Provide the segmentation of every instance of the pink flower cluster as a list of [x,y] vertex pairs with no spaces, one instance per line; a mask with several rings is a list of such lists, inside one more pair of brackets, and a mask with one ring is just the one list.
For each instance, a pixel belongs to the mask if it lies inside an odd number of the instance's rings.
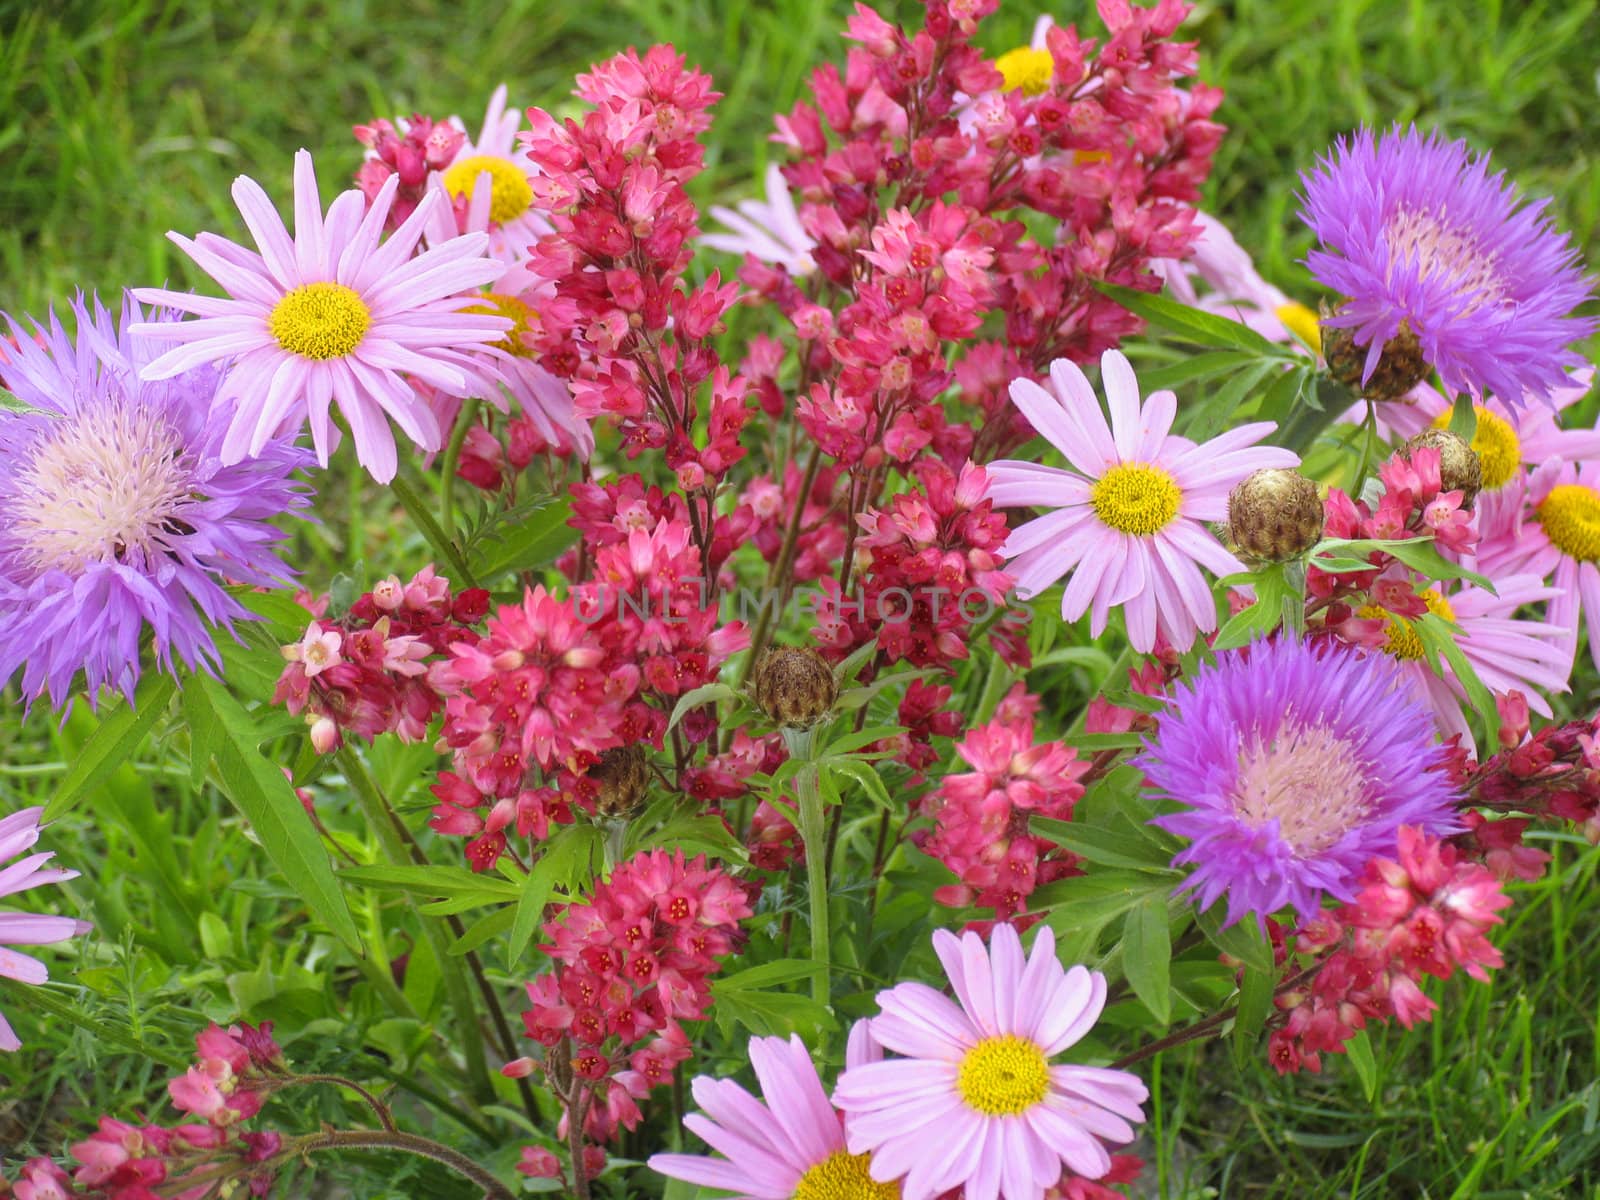
[[[1473,804],[1498,813],[1522,813],[1541,821],[1570,821],[1593,843],[1600,843],[1600,718],[1545,726],[1530,735],[1528,704],[1519,692],[1499,699],[1501,751],[1481,763],[1472,762],[1462,751],[1454,767],[1460,788]],[[1538,878],[1547,855],[1521,845],[1521,834],[1529,821],[1511,817],[1492,821],[1474,813],[1469,816],[1469,833],[1458,840],[1468,849],[1479,851],[1492,869],[1505,878]]]
[[993,721],[971,729],[955,749],[973,771],[945,776],[924,803],[934,819],[935,829],[921,840],[920,849],[947,865],[961,881],[935,891],[938,902],[958,907],[972,905],[993,909],[997,919],[1025,928],[1026,899],[1039,885],[1076,873],[1078,859],[1051,842],[1029,833],[1028,822],[1034,815],[1070,821],[1073,807],[1085,790],[1079,780],[1089,768],[1071,748],[1055,741],[1035,744],[1033,718],[1041,702],[1017,684],[1002,703]]
[[417,113],[400,129],[386,119],[376,119],[371,124],[353,126],[353,135],[371,152],[356,173],[355,179],[370,206],[390,177],[398,174],[399,180],[393,203],[385,218],[385,229],[392,232],[408,219],[425,195],[430,173],[441,171],[451,163],[466,140],[465,130]]
[[1493,872],[1478,863],[1462,859],[1456,848],[1409,827],[1401,828],[1396,860],[1370,860],[1357,899],[1301,928],[1295,934],[1295,951],[1323,956],[1306,985],[1280,992],[1276,999],[1281,1022],[1269,1039],[1269,1058],[1280,1073],[1320,1069],[1320,1053],[1342,1053],[1345,1043],[1369,1022],[1394,1018],[1407,1028],[1429,1019],[1437,1006],[1418,986],[1425,974],[1447,979],[1458,966],[1475,979],[1487,980],[1487,969],[1503,964],[1498,951],[1485,939],[1486,930],[1502,921],[1497,912],[1511,903]]
[[857,518],[862,533],[855,543],[855,555],[862,564],[860,589],[847,593],[826,579],[814,634],[822,652],[840,660],[875,636],[880,662],[905,661],[915,666],[945,666],[968,657],[972,629],[981,624],[994,624],[991,637],[1001,657],[1018,666],[1029,661],[1024,627],[1004,611],[1012,578],[1001,569],[998,551],[1008,535],[1005,520],[985,497],[988,481],[984,469],[968,462],[957,475],[938,460],[924,459],[910,469],[922,489],[896,495],[883,510],[869,509]]
[[327,598],[310,606],[314,616],[300,642],[282,648],[287,664],[272,698],[294,714],[305,712],[314,747],[325,754],[341,746],[346,731],[369,740],[384,732],[395,732],[403,741],[421,741],[444,701],[428,680],[429,660],[447,652],[454,643],[477,636],[469,627],[482,619],[488,608],[488,592],[474,588],[453,595],[448,581],[428,566],[404,584],[392,575],[358,598],[341,620],[326,619]]
[[177,1126],[134,1125],[103,1115],[94,1134],[70,1148],[77,1166],[70,1174],[47,1158],[28,1160],[11,1190],[0,1179],[0,1197],[11,1193],[18,1200],[71,1200],[94,1197],[110,1200],[195,1200],[215,1194],[220,1180],[227,1179],[246,1184],[250,1195],[266,1196],[272,1187],[276,1170],[267,1164],[278,1155],[283,1141],[278,1133],[243,1131],[238,1125],[259,1113],[263,1095],[284,1072],[282,1054],[270,1035],[270,1022],[257,1027],[241,1023],[224,1030],[213,1023],[197,1037],[198,1065],[168,1082],[173,1105],[196,1120]]
[[[571,1040],[571,1074],[589,1082],[592,1101],[584,1111],[585,1132],[597,1142],[608,1141],[619,1125],[632,1129],[641,1117],[636,1102],[670,1078],[674,1067],[692,1054],[680,1021],[703,1019],[710,1002],[709,979],[741,937],[738,922],[752,914],[747,887],[701,857],[686,862],[683,855],[658,850],[638,855],[617,867],[585,903],[568,904],[544,929],[551,942],[544,949],[558,965],[526,985],[532,1006],[523,1016],[528,1035],[547,1048],[546,1074],[560,1075],[551,1053]],[[567,1091],[553,1076],[558,1092]]]
[[[529,109],[531,129],[518,137],[537,172],[530,179],[536,203],[550,214],[554,229],[531,250],[530,269],[553,283],[555,294],[542,316],[538,348],[548,369],[569,380],[577,412],[583,418],[609,414],[618,419],[629,454],[658,449],[689,497],[698,543],[705,549],[713,516],[712,495],[719,480],[745,453],[739,437],[751,414],[747,380],[722,366],[709,340],[738,296],[737,284],[723,284],[716,272],[697,289],[684,282],[698,215],[683,186],[703,167],[704,151],[696,139],[710,124],[708,109],[719,98],[706,75],[690,69],[670,46],[654,46],[642,56],[629,50],[579,76],[578,96],[594,107],[580,121],[559,122],[543,109]],[[700,411],[695,394],[710,381],[705,445],[694,441]]]

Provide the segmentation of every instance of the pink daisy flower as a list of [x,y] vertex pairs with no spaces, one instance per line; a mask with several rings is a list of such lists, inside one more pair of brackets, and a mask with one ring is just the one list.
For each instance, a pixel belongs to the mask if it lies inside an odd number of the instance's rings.
[[[483,176],[488,175],[488,231],[491,254],[502,261],[512,261],[554,228],[544,214],[534,206],[534,193],[529,180],[538,171],[515,139],[523,118],[520,110],[507,111],[508,86],[501,84],[492,93],[478,137],[465,140],[449,164],[437,176],[452,201],[477,202]],[[465,131],[465,126],[458,117],[450,117],[450,124]]]
[[433,413],[404,376],[459,395],[472,389],[482,370],[480,347],[505,337],[508,322],[498,316],[462,311],[472,300],[460,294],[498,279],[504,266],[483,256],[487,240],[482,234],[466,235],[412,257],[432,207],[441,200],[431,193],[382,246],[378,243],[399,179],[392,175],[367,210],[364,195],[354,188],[339,195],[323,217],[310,154],[302,149],[295,158],[295,235],[292,239],[263,189],[247,176],[236,179],[232,194],[261,253],[205,232],[192,240],[172,232],[169,237],[228,292],[227,299],[149,288],[134,291],[138,299],[198,315],[199,321],[131,325],[132,333],[180,343],[142,368],[142,379],[166,379],[206,363],[233,360],[218,399],[234,401],[235,411],[221,447],[222,462],[227,466],[257,454],[276,436],[293,431],[308,419],[318,459],[325,467],[341,436],[329,413],[334,402],[349,423],[361,464],[380,482],[392,480],[397,467],[396,446],[385,415],[426,451],[441,448],[441,430]]
[[766,202],[749,199],[738,202],[736,211],[723,206],[712,206],[708,213],[731,232],[704,234],[698,240],[706,247],[742,256],[748,253],[763,262],[781,266],[792,276],[804,276],[817,269],[812,253],[815,243],[801,224],[795,204],[778,164],[770,164],[765,175]]
[[[1448,594],[1434,587],[1419,593],[1429,612],[1454,623],[1461,630],[1455,641],[1485,686],[1498,695],[1521,690],[1533,710],[1549,718],[1552,710],[1540,692],[1567,692],[1573,652],[1561,627],[1540,620],[1517,619],[1514,613],[1528,605],[1545,601],[1560,594],[1534,575],[1512,575],[1496,579],[1497,595],[1475,586],[1463,586]],[[1453,675],[1440,676],[1430,665],[1422,642],[1409,620],[1374,605],[1358,610],[1358,616],[1384,619],[1383,648],[1400,662],[1402,674],[1413,696],[1431,708],[1444,737],[1460,733],[1464,744],[1471,745],[1471,732],[1461,707],[1467,693]]]
[[1014,927],[995,925],[987,952],[977,934],[934,933],[934,945],[956,994],[955,1002],[922,983],[906,982],[877,995],[881,1014],[871,1020],[871,1035],[883,1048],[905,1057],[847,1067],[838,1082],[833,1102],[845,1112],[846,1144],[852,1154],[871,1153],[871,1177],[880,1183],[900,1179],[903,1200],[927,1200],[962,1186],[966,1200],[1039,1200],[1062,1179],[1063,1167],[1088,1180],[1104,1177],[1113,1164],[1101,1141],[1131,1142],[1148,1091],[1136,1076],[1117,1070],[1050,1064],[1049,1059],[1081,1039],[1095,1023],[1106,1001],[1105,977],[1078,965],[1066,971],[1056,959],[1052,931],[1042,926],[1026,961]]
[[[488,172],[481,173],[462,217],[446,203],[435,205],[424,232],[424,243],[431,247],[446,245],[459,234],[480,233],[490,237],[490,253],[506,267],[491,292],[482,293],[480,304],[513,323],[509,333],[484,351],[481,382],[485,385],[467,394],[487,401],[503,412],[507,408],[501,385],[515,399],[546,443],[560,451],[574,453],[587,462],[594,445],[590,423],[576,414],[569,386],[538,363],[531,338],[546,305],[557,302],[554,284],[529,267],[529,246],[513,246],[508,239],[494,237],[491,215],[492,180]],[[459,397],[431,395],[442,427],[450,427],[459,408]],[[434,175],[428,186],[443,194],[446,186]]]
[[[48,982],[48,971],[42,962],[11,947],[53,944],[90,931],[90,924],[67,917],[0,910],[0,976],[25,984],[38,985]],[[46,867],[54,852],[32,854],[0,869],[0,898],[75,878],[78,872]],[[0,863],[23,854],[39,840],[41,807],[30,807],[0,819]],[[22,1045],[4,1016],[0,1013],[0,1051],[15,1051]]]
[[1600,669],[1600,507],[1600,461],[1576,463],[1553,458],[1536,469],[1528,479],[1478,499],[1479,539],[1475,563],[1480,571],[1495,578],[1523,573],[1553,582],[1555,593],[1544,616],[1560,633],[1560,645],[1569,659],[1575,655],[1580,622],[1588,629],[1591,658]]
[[1180,652],[1217,627],[1216,602],[1199,566],[1222,576],[1245,569],[1206,529],[1205,522],[1226,519],[1228,490],[1256,469],[1296,467],[1300,459],[1288,450],[1253,445],[1276,426],[1268,421],[1241,425],[1202,445],[1170,433],[1177,406],[1172,391],[1155,392],[1141,405],[1137,379],[1125,356],[1113,349],[1102,357],[1102,377],[1111,414],[1109,426],[1087,377],[1074,363],[1057,359],[1050,367],[1050,390],[1023,378],[1011,382],[1010,396],[1035,429],[1068,458],[1072,471],[1011,459],[990,464],[988,498],[998,507],[1041,507],[1055,510],[1013,529],[1002,551],[1024,600],[1067,577],[1062,603],[1062,617],[1073,621],[1092,609],[1091,633],[1102,633],[1111,607],[1123,607],[1131,644],[1139,653],[1153,650],[1158,633]]
[[[1499,491],[1514,480],[1523,466],[1532,470],[1553,456],[1572,463],[1600,458],[1600,429],[1562,429],[1558,414],[1588,395],[1593,384],[1594,368],[1588,367],[1569,374],[1569,385],[1552,389],[1542,404],[1533,404],[1528,396],[1518,405],[1509,405],[1495,396],[1475,404],[1477,426],[1471,445],[1481,461],[1484,491]],[[1398,400],[1374,403],[1377,434],[1392,441],[1403,441],[1431,427],[1447,428],[1453,403],[1425,382]],[[1361,401],[1340,417],[1343,422],[1357,424],[1365,420],[1366,402]]]
[[[736,1193],[734,1200],[791,1200],[794,1196],[849,1197],[853,1200],[898,1200],[899,1188],[870,1178],[867,1156],[847,1150],[840,1115],[827,1097],[808,1051],[797,1035],[786,1040],[775,1037],[751,1039],[748,1052],[766,1103],[759,1102],[736,1082],[703,1076],[694,1079],[691,1092],[704,1113],[687,1115],[683,1124],[724,1157],[658,1153],[649,1159],[650,1168],[667,1177]],[[853,1026],[847,1048],[847,1069],[882,1059],[863,1021]]]

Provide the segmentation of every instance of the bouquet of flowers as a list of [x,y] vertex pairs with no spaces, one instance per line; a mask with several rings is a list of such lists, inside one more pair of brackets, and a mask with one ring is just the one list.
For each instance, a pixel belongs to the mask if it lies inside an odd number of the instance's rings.
[[[1179,30],[1189,5],[1100,0],[1094,29],[1040,22],[1031,43],[993,58],[978,46],[997,0],[928,0],[914,29],[857,4],[843,53],[775,123],[763,197],[700,213],[688,190],[715,135],[715,83],[667,45],[622,52],[577,77],[574,116],[513,107],[499,87],[476,134],[454,117],[373,118],[341,149],[354,183],[325,205],[306,149],[288,181],[235,181],[241,229],[169,235],[214,285],[202,293],[147,287],[10,325],[0,352],[0,671],[32,709],[92,708],[98,727],[47,805],[0,815],[0,897],[72,878],[33,849],[48,821],[69,820],[150,735],[182,750],[195,781],[242,816],[338,983],[339,1011],[413,1021],[412,1090],[290,1063],[299,1030],[256,1020],[207,1024],[166,1088],[174,1115],[147,1098],[0,1182],[18,1200],[264,1197],[337,1152],[412,1154],[449,1168],[461,1196],[557,1190],[576,1197],[739,1195],[764,1200],[1092,1200],[1136,1179],[1151,1096],[1140,1064],[1178,1044],[1218,1037],[1288,1073],[1319,1070],[1377,1023],[1429,1021],[1428,976],[1488,978],[1514,881],[1540,877],[1549,856],[1523,839],[1538,824],[1600,836],[1597,721],[1555,717],[1585,630],[1600,667],[1600,431],[1561,424],[1591,386],[1592,282],[1544,210],[1462,143],[1403,126],[1353,131],[1299,181],[1318,311],[1267,284],[1223,224],[1195,207],[1224,129]],[[295,560],[351,457],[431,564],[418,571],[312,578]],[[96,936],[76,917],[0,910],[0,976],[40,986],[47,968],[21,948]],[[325,1088],[371,1119],[340,1128],[289,1100]]]

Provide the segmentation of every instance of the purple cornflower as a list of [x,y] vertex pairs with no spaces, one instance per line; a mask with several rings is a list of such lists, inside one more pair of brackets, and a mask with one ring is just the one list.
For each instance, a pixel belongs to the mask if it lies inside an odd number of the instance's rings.
[[1411,824],[1437,834],[1457,829],[1449,781],[1440,769],[1444,750],[1434,739],[1433,714],[1416,699],[1393,662],[1331,645],[1318,647],[1287,639],[1223,654],[1178,688],[1168,708],[1157,717],[1157,734],[1137,761],[1154,790],[1183,808],[1152,823],[1189,841],[1172,865],[1196,864],[1184,888],[1194,890],[1203,909],[1227,894],[1227,925],[1251,913],[1259,920],[1291,904],[1303,919],[1314,918],[1325,895],[1348,901],[1369,858],[1393,854],[1398,828]]
[[1582,275],[1569,238],[1552,227],[1545,199],[1526,204],[1502,173],[1489,174],[1488,157],[1472,155],[1465,143],[1396,127],[1377,139],[1365,128],[1343,141],[1301,180],[1306,188],[1302,216],[1322,244],[1305,259],[1316,278],[1349,299],[1328,324],[1352,329],[1355,343],[1368,347],[1362,383],[1372,376],[1385,344],[1407,325],[1447,389],[1479,395],[1489,392],[1517,406],[1528,393],[1541,398],[1568,383],[1563,370],[1583,364],[1569,346],[1597,329],[1596,320],[1571,315],[1574,308],[1590,300],[1592,280]]
[[[67,335],[54,311],[36,338],[8,317],[16,344],[0,347],[0,380],[27,408],[0,413],[0,683],[22,668],[21,688],[29,704],[47,690],[56,708],[69,698],[79,671],[92,702],[107,684],[131,699],[139,676],[140,645],[149,629],[158,663],[170,672],[174,653],[190,668],[214,669],[219,660],[209,627],[249,615],[222,587],[224,580],[266,586],[293,575],[276,554],[283,534],[267,521],[305,506],[307,489],[289,476],[312,460],[285,438],[269,441],[256,458],[224,467],[219,453],[232,408],[213,403],[223,376],[206,366],[157,381],[141,381],[138,370],[169,346],[160,336],[131,339],[126,327],[147,318],[135,303],[126,299],[119,324],[97,300],[91,315],[81,300],[74,303],[77,337]],[[176,325],[166,316],[152,330]]]

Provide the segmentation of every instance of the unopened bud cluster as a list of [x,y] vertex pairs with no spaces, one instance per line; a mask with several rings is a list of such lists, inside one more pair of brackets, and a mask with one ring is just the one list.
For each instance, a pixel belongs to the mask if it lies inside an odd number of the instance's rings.
[[1325,316],[1322,325],[1322,342],[1324,358],[1334,379],[1369,400],[1378,401],[1396,400],[1409,392],[1427,377],[1430,368],[1423,354],[1419,339],[1406,323],[1402,323],[1399,332],[1384,344],[1379,360],[1370,376],[1363,381],[1370,346],[1356,343],[1353,332],[1348,328],[1330,325]]

